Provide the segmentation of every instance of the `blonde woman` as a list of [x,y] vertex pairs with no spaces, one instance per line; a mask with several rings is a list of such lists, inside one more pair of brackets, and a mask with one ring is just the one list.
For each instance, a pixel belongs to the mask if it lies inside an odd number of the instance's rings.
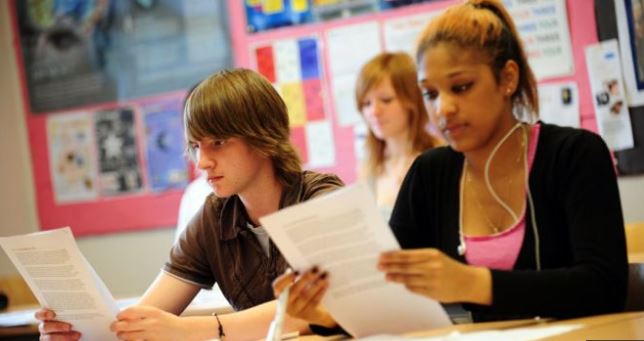
[[428,133],[428,117],[417,81],[416,67],[412,57],[404,53],[382,53],[367,62],[362,68],[357,79],[355,91],[356,105],[368,127],[368,134],[365,141],[366,157],[361,168],[360,177],[369,184],[376,197],[378,205],[388,219],[403,179],[414,159],[422,152],[438,145],[439,140]]

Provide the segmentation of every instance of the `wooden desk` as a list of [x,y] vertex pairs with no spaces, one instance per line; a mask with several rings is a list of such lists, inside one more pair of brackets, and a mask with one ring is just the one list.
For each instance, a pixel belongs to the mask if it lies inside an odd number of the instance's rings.
[[587,340],[591,339],[600,340],[627,340],[644,339],[644,312],[636,312],[634,313],[627,313],[606,315],[595,317],[576,319],[565,321],[560,321],[547,324],[550,325],[575,324],[583,324],[582,328],[563,334],[543,339],[549,341]]
[[[527,327],[542,328],[565,325],[581,325],[582,328],[556,336],[540,339],[550,341],[571,341],[595,339],[613,340],[644,339],[644,312],[630,312],[587,317],[567,320],[555,321],[541,320],[543,321],[524,320],[462,324],[423,332],[409,333],[408,337],[438,337],[447,335],[457,331],[461,333],[467,333],[490,330],[508,330]],[[329,337],[309,336],[301,336],[297,340],[307,341],[332,340],[341,340],[345,338],[338,336]]]
[[[37,321],[31,317],[39,307],[38,305],[23,305],[12,307],[6,311],[0,313],[24,312],[27,316],[24,317],[25,325],[10,327],[0,327],[0,340],[24,341],[31,340],[39,340],[39,335]],[[232,311],[232,308],[223,296],[220,291],[210,291],[202,290],[200,294],[196,297],[186,309],[182,315],[183,316],[209,315],[214,312],[221,313],[227,313]],[[138,297],[126,298],[117,300],[117,305],[121,308],[138,303]],[[0,319],[4,318],[0,315]]]
[[644,252],[639,252],[637,253],[629,253],[628,255],[628,259],[629,263],[644,263]]

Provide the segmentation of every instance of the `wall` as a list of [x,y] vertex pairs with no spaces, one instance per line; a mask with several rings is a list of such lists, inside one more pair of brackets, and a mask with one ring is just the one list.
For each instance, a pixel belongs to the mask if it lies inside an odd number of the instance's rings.
[[[8,1],[0,1],[0,57],[0,101],[1,105],[0,120],[0,174],[0,235],[3,236],[33,232],[38,229],[32,173],[29,155],[22,101],[13,47],[13,36],[11,32]],[[118,297],[140,295],[155,277],[166,258],[173,239],[172,228],[156,230],[149,232],[123,233],[104,236],[78,239],[80,249],[106,283],[114,295]],[[4,252],[0,251],[0,276],[15,275],[16,271]]]
[[[0,1],[0,91],[0,101],[2,105],[0,115],[0,181],[0,236],[36,232],[38,224],[36,215],[31,165],[29,163],[27,139],[22,103],[13,47],[7,1]],[[168,228],[146,232],[121,233],[96,237],[82,238],[78,240],[81,250],[116,297],[140,295],[156,275],[166,258],[173,239],[173,227]],[[626,222],[644,222],[644,176],[625,177],[619,180],[623,208]],[[0,251],[0,276],[12,275],[17,272],[4,253]]]

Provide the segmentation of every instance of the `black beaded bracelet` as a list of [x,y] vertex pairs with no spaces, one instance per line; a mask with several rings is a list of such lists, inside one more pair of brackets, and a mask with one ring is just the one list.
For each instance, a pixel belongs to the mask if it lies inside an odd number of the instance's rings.
[[216,319],[218,324],[218,339],[222,341],[226,340],[225,339],[225,334],[223,328],[223,326],[219,318],[217,313],[214,313],[211,315],[215,316]]

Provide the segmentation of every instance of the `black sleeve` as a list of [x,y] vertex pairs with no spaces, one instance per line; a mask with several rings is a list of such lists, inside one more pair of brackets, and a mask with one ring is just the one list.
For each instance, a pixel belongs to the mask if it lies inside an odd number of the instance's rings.
[[[625,302],[627,275],[627,263],[622,213],[615,171],[608,148],[600,137],[587,131],[565,141],[560,150],[556,165],[547,176],[560,177],[557,181],[558,204],[563,207],[564,217],[557,217],[568,231],[572,256],[572,264],[540,270],[516,270],[510,271],[492,270],[493,294],[493,305],[489,307],[476,306],[479,311],[491,310],[497,314],[528,314],[549,317],[570,317],[622,311]],[[540,207],[536,207],[536,217],[557,212],[539,212]],[[539,239],[544,240],[553,236],[541,235]]]

